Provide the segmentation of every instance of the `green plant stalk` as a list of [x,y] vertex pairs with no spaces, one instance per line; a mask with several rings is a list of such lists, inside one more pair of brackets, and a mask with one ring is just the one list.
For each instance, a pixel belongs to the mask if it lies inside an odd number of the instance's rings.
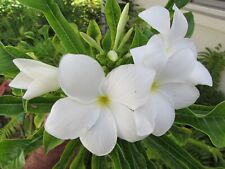
[[81,42],[82,42],[80,36],[79,37],[79,32],[75,30],[75,32],[73,29],[66,20],[62,14],[59,8],[56,4],[57,3],[52,3],[48,1],[45,3],[47,4],[49,8],[44,14],[49,23],[56,33],[64,45],[65,48],[67,52],[76,53],[86,53],[84,49],[84,47]]

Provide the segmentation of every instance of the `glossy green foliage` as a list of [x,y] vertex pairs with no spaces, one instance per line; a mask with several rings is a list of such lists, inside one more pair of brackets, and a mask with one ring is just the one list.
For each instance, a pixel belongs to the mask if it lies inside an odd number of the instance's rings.
[[172,10],[172,9],[174,5],[175,3],[178,8],[182,8],[187,5],[190,1],[191,0],[169,0],[167,4],[166,3],[166,8],[170,10]]
[[[8,122],[0,131],[0,164],[0,168],[6,169],[11,168],[19,169],[23,167],[25,161],[25,157],[36,148],[43,145],[46,153],[62,144],[66,146],[59,160],[52,169],[62,169],[66,168],[75,169],[181,169],[205,169],[225,167],[225,161],[223,155],[225,144],[225,125],[224,121],[225,104],[224,102],[215,107],[213,106],[202,106],[194,105],[189,108],[176,111],[176,122],[169,132],[161,137],[149,136],[144,140],[134,143],[129,143],[118,138],[118,142],[114,149],[108,156],[98,157],[89,152],[83,147],[78,138],[70,141],[62,141],[48,134],[44,129],[44,122],[54,103],[64,95],[62,91],[53,92],[37,98],[33,99],[28,102],[22,99],[23,91],[14,89],[11,93],[17,96],[4,96],[0,97],[0,115],[7,117]],[[138,25],[130,28],[127,27],[127,15],[128,11],[125,12],[123,22],[118,26],[121,14],[121,7],[125,5],[118,4],[117,0],[107,0],[104,10],[109,30],[105,32],[97,25],[99,17],[93,20],[86,25],[87,29],[80,28],[79,25],[69,23],[62,14],[68,12],[64,9],[61,13],[59,6],[63,7],[63,1],[43,0],[20,0],[23,4],[36,9],[29,9],[43,13],[50,25],[42,25],[34,31],[29,31],[24,33],[25,41],[21,40],[16,46],[5,46],[1,43],[0,50],[0,59],[2,62],[0,68],[0,74],[12,78],[18,73],[18,69],[11,63],[14,58],[30,58],[42,61],[57,66],[62,55],[66,53],[78,53],[89,54],[99,62],[103,68],[106,74],[116,67],[124,64],[133,63],[130,51],[131,48],[138,47],[146,44],[151,36],[158,33],[148,27],[142,27]],[[184,7],[190,0],[170,0],[166,7],[173,13],[172,7],[175,4],[180,8]],[[189,28],[186,37],[190,37],[193,33],[194,29],[194,19],[191,12],[185,14],[189,24]],[[22,139],[7,139],[14,137],[14,134]],[[113,53],[116,55],[115,59],[109,56]],[[89,5],[94,1],[89,0]],[[81,29],[83,33],[79,32]]]
[[47,153],[51,150],[55,148],[59,145],[63,143],[63,140],[58,139],[52,136],[45,131],[44,130],[43,139],[43,143],[45,152]]
[[105,8],[105,12],[106,20],[110,30],[111,38],[111,40],[114,44],[115,36],[116,38],[117,27],[121,13],[121,10],[119,5],[117,1],[118,0],[107,0],[106,3]]
[[[184,109],[177,111],[177,115],[176,122],[182,124],[186,124],[191,126],[203,132],[209,136],[212,142],[215,146],[220,147],[220,148],[225,147],[225,122],[224,124],[225,118],[225,102],[222,102],[213,109],[214,110],[208,111],[202,110],[203,114],[196,113],[190,109]],[[198,111],[201,111],[201,107],[199,107]]]
[[[0,98],[0,115],[10,116],[17,115],[22,112],[24,112],[24,106],[22,101],[20,97],[8,96],[3,96],[1,97]],[[43,98],[39,97],[41,98],[36,98],[32,100],[28,103],[27,111],[31,113],[48,113],[50,110],[55,101],[59,99],[58,97],[48,97],[50,98],[41,97]]]
[[42,11],[44,14],[49,23],[56,33],[62,42],[67,52],[74,53],[83,53],[85,54],[86,52],[80,36],[78,30],[74,30],[70,24],[67,21],[62,14],[57,4],[52,0],[20,0],[20,2],[30,7],[35,8]]

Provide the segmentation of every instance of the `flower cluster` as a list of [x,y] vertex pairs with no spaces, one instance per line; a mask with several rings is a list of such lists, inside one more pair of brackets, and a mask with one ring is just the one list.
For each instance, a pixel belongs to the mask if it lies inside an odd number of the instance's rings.
[[62,139],[75,139],[79,137],[83,145],[91,152],[99,156],[106,155],[112,151],[116,143],[118,137],[131,142],[142,140],[150,134],[160,136],[166,133],[173,124],[175,116],[175,110],[186,107],[194,103],[199,96],[199,91],[195,86],[199,84],[212,86],[212,79],[208,71],[201,63],[197,61],[197,53],[194,43],[189,39],[185,38],[188,28],[188,24],[182,12],[174,5],[174,13],[173,22],[170,26],[170,15],[168,10],[162,7],[155,6],[142,12],[139,16],[160,33],[153,36],[146,45],[132,49],[130,51],[133,57],[134,64],[123,65],[114,69],[106,76],[100,64],[95,60],[89,56],[78,54],[67,54],[62,58],[58,68],[37,61],[25,59],[15,59],[14,62],[21,71],[10,84],[11,87],[23,89],[27,89],[23,99],[31,99],[51,91],[61,88],[67,97],[59,100],[54,104],[45,124],[45,128],[47,132],[56,137]]

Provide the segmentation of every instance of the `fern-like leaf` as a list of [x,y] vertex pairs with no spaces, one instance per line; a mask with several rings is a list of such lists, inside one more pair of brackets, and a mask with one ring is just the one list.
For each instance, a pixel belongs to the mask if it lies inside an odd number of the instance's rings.
[[17,115],[17,116],[11,118],[9,121],[4,127],[0,128],[0,141],[4,139],[8,138],[14,134],[15,134],[15,133],[19,127],[22,120],[22,116],[21,115]]

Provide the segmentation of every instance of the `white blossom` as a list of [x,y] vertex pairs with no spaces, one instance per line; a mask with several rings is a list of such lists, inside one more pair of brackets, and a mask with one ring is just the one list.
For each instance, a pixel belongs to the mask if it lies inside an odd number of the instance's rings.
[[88,56],[82,55],[76,55],[68,54],[62,58],[59,67],[59,80],[61,88],[68,97],[61,99],[54,104],[45,125],[45,130],[55,137],[62,139],[75,139],[79,137],[82,143],[88,150],[97,155],[105,155],[112,151],[116,143],[117,137],[133,142],[142,139],[146,136],[137,136],[136,127],[134,119],[134,113],[132,110],[137,109],[145,103],[147,99],[148,86],[146,84],[151,85],[154,75],[154,71],[133,65],[124,65],[117,68],[110,72],[106,77],[101,66],[98,62]]
[[23,89],[27,90],[23,98],[28,100],[38,96],[40,96],[46,93],[59,89],[58,76],[58,70],[56,67],[43,63],[39,61],[28,59],[14,59],[13,61],[15,65],[19,68],[20,72],[10,83],[9,86],[14,88]]

